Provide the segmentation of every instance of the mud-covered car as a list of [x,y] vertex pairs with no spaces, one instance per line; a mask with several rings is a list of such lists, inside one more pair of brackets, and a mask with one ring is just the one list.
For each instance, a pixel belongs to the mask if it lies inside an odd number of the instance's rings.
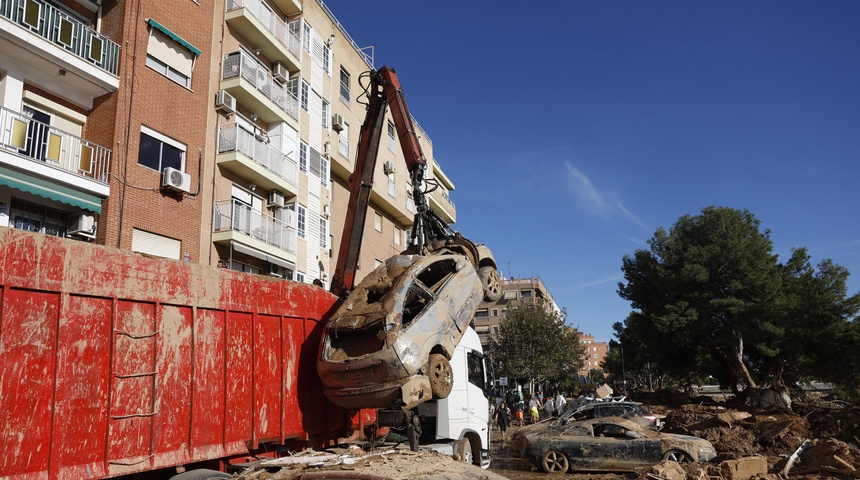
[[326,396],[335,404],[344,408],[410,408],[433,398],[446,398],[454,385],[449,360],[470,322],[477,306],[485,295],[481,279],[471,261],[463,255],[400,255],[390,258],[361,281],[338,309],[326,325],[317,366]]
[[681,462],[706,462],[716,457],[716,451],[709,441],[697,437],[657,432],[632,421],[616,417],[606,417],[563,424],[552,424],[529,433],[512,438],[511,449],[513,456],[528,462],[548,473],[561,473],[569,471],[630,471],[666,460]]
[[568,408],[560,415],[558,419],[561,423],[605,417],[618,417],[628,419],[647,427],[658,430],[663,426],[658,416],[654,415],[642,404],[638,402],[624,401],[592,401],[586,402],[569,404]]

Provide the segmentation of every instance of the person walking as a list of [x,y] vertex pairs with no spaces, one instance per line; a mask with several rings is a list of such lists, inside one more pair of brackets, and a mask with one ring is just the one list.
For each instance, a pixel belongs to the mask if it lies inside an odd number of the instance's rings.
[[545,413],[547,418],[552,418],[555,414],[555,406],[552,395],[548,395],[544,404],[543,409]]
[[539,408],[540,404],[536,397],[532,396],[529,401],[529,405],[530,421],[529,423],[536,423],[539,419]]
[[564,408],[567,402],[564,396],[564,392],[560,391],[559,392],[555,400],[555,407],[558,415],[560,416],[564,412]]
[[506,435],[506,430],[510,422],[510,417],[511,413],[509,409],[504,401],[502,401],[497,408],[494,417],[494,419],[498,426],[504,439]]

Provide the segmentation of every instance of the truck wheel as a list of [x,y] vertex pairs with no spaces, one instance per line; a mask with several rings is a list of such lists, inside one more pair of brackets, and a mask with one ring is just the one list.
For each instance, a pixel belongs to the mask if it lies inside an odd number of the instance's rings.
[[491,266],[480,267],[478,271],[478,275],[483,287],[485,301],[490,302],[494,302],[500,299],[502,295],[501,281],[497,269]]
[[453,372],[449,361],[443,354],[429,354],[429,362],[428,374],[433,398],[440,399],[447,398],[453,388]]
[[541,468],[547,473],[565,473],[569,468],[569,462],[564,453],[554,450],[549,450],[542,455],[541,462]]
[[170,480],[203,480],[222,479],[231,478],[232,475],[214,470],[208,469],[193,469],[170,477]]
[[459,456],[461,461],[468,464],[474,464],[474,457],[473,453],[470,439],[467,437],[465,437],[458,442],[458,449],[457,453]]

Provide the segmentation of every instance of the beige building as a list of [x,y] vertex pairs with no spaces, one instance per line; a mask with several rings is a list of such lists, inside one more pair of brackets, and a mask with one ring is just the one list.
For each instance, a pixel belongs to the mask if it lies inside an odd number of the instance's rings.
[[[374,67],[374,59],[354,43],[324,2],[293,0],[216,0],[212,2],[148,2],[141,0],[8,0],[0,10],[0,156],[0,225],[123,248],[157,256],[211,264],[246,272],[328,283],[332,277],[348,200],[347,180],[352,173],[359,132],[365,114],[359,76]],[[414,210],[401,151],[389,116],[389,131],[380,148],[357,280],[372,270],[377,263],[405,248]],[[447,193],[455,188],[434,160],[430,136],[420,130],[420,141],[431,164],[427,174],[441,184],[428,203],[446,220],[453,223],[457,213]]]
[[472,325],[478,333],[485,351],[490,342],[490,336],[499,334],[499,325],[505,314],[508,303],[514,301],[532,302],[537,301],[546,301],[548,311],[561,311],[550,293],[540,278],[511,278],[502,280],[502,296],[498,301],[494,302],[483,301],[477,309]]

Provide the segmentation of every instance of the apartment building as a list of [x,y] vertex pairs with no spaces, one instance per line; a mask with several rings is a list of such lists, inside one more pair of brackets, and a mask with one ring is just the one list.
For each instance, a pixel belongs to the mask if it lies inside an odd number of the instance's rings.
[[[0,5],[0,224],[109,245],[157,256],[211,264],[241,271],[329,284],[349,197],[347,186],[365,113],[360,76],[373,67],[373,58],[356,44],[322,1],[276,0],[234,0],[161,2],[97,0],[7,0]],[[405,248],[415,209],[408,175],[389,115],[388,139],[381,146],[357,279],[369,273],[379,262]],[[443,186],[430,196],[430,206],[453,224],[457,213],[447,193],[455,187],[434,160],[429,136],[422,131],[419,138],[431,165],[427,172]]]
[[606,342],[596,341],[594,335],[579,332],[580,340],[585,348],[584,355],[584,364],[578,373],[581,379],[585,380],[589,378],[591,369],[602,370],[601,364],[606,356],[608,346]]
[[540,278],[532,277],[530,278],[512,278],[502,279],[502,296],[498,301],[494,302],[483,301],[476,310],[472,325],[478,333],[485,351],[489,345],[491,336],[498,334],[501,321],[504,317],[508,303],[514,301],[522,301],[526,302],[545,301],[547,311],[561,312],[552,296]]

